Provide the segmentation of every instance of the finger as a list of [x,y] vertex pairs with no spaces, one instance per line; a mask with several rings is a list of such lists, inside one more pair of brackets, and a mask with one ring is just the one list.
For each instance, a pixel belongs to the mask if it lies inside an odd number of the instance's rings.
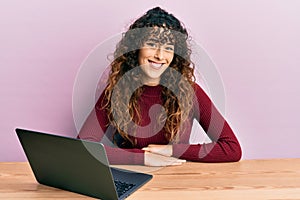
[[182,163],[178,162],[174,162],[169,165],[174,166],[182,165]]
[[151,148],[145,147],[141,149],[145,151],[150,151],[150,149]]
[[171,161],[181,162],[185,162],[187,161],[183,159],[179,159],[174,157],[169,157],[173,160]]
[[185,160],[181,160],[177,159],[179,160],[174,160],[173,159],[172,164],[179,165],[180,165],[186,162]]

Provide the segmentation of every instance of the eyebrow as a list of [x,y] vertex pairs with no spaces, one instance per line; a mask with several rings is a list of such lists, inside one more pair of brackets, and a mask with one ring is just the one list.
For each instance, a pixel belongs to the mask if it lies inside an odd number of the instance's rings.
[[[155,38],[148,38],[150,39],[146,40],[146,42],[151,41],[152,42],[159,43],[159,40]],[[168,42],[170,43],[166,43],[166,45],[173,45],[175,44]]]

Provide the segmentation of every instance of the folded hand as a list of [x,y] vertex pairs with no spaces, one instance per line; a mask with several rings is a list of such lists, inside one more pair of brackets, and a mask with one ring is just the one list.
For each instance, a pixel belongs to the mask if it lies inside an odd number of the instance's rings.
[[176,165],[180,165],[187,161],[173,157],[171,157],[173,152],[172,151],[172,145],[161,145],[151,144],[141,150],[144,150],[145,152],[144,157],[145,161],[145,165],[152,166],[165,166]]
[[172,156],[173,151],[172,149],[172,145],[163,145],[151,144],[141,150],[144,150],[152,153],[159,154],[164,156],[168,156],[168,157]]

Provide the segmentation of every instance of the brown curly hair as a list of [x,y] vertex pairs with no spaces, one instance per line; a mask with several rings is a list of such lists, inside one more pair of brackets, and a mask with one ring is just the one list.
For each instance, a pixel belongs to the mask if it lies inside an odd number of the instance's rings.
[[[160,83],[163,87],[161,96],[163,100],[163,107],[166,111],[158,117],[158,124],[162,123],[166,133],[165,136],[169,142],[177,142],[180,129],[180,124],[187,119],[192,107],[192,98],[193,92],[190,87],[195,82],[194,69],[194,64],[190,61],[191,50],[189,47],[189,37],[187,31],[179,20],[171,14],[160,8],[160,6],[147,11],[144,15],[137,19],[122,36],[122,38],[116,47],[114,54],[114,59],[111,64],[111,68],[107,86],[104,91],[104,100],[101,105],[101,109],[106,109],[109,117],[109,121],[116,131],[114,135],[118,134],[129,146],[134,147],[136,143],[134,139],[134,124],[138,125],[141,117],[138,104],[138,100],[143,91],[141,76],[142,72],[139,67],[138,60],[139,50],[147,39],[152,35],[160,38],[161,42],[170,41],[174,43],[174,57],[169,66],[161,76]],[[157,33],[155,27],[164,28],[164,33]]]

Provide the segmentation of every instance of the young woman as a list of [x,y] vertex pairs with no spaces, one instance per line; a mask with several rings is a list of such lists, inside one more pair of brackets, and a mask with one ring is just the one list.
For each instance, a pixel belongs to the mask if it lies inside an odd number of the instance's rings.
[[[143,164],[151,166],[158,166],[179,165],[186,161],[207,162],[230,162],[239,161],[241,157],[241,149],[238,141],[229,125],[200,86],[195,83],[194,66],[190,59],[191,51],[188,45],[188,33],[180,21],[171,14],[156,6],[135,21],[123,35],[115,50],[107,85],[79,133],[78,138],[104,143],[111,164]],[[194,118],[198,121],[212,142],[205,144],[189,144],[189,139]]]

